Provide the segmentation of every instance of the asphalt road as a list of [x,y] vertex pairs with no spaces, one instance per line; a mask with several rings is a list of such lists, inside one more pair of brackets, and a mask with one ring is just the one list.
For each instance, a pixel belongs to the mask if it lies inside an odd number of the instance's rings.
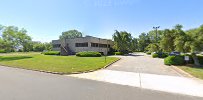
[[203,100],[203,98],[189,96],[162,92],[143,89],[134,87],[118,85],[109,83],[95,81],[75,78],[67,76],[57,75],[50,74],[32,71],[14,68],[4,67],[0,66],[0,100]]

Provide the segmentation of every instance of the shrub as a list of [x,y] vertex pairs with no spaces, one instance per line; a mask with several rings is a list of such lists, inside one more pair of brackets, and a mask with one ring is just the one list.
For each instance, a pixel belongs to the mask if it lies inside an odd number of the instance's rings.
[[151,55],[151,52],[146,52],[147,55]]
[[194,61],[191,55],[189,54],[183,54],[181,55],[184,59],[184,56],[189,56],[189,61],[186,63],[190,64],[194,64]]
[[76,56],[81,57],[101,57],[101,53],[92,51],[83,51],[85,52],[80,52],[76,53]]
[[155,53],[153,54],[152,55],[153,58],[158,58],[160,56],[156,53]]
[[203,56],[198,56],[199,62],[202,66],[203,64]]
[[8,53],[6,51],[2,49],[1,51],[0,49],[0,53]]
[[23,50],[21,49],[19,49],[18,52],[23,52]]
[[108,55],[115,55],[115,52],[108,52]]
[[60,55],[60,52],[58,51],[48,51],[46,52],[42,53],[45,55]]
[[115,55],[123,55],[125,53],[119,52],[115,52]]
[[183,56],[168,56],[168,57],[164,59],[164,64],[167,65],[183,65],[185,62]]
[[159,55],[159,58],[164,58],[168,57],[168,54],[167,53],[163,53]]

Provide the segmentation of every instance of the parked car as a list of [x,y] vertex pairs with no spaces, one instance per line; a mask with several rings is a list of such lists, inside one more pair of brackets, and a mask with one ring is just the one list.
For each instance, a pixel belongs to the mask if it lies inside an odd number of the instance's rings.
[[174,51],[169,54],[171,56],[176,56],[182,54],[180,52]]

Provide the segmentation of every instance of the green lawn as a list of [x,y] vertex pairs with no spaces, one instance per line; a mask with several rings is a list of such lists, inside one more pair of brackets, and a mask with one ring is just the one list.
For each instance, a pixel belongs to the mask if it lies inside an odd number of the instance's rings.
[[195,77],[202,79],[203,79],[203,68],[196,67],[182,66],[178,66],[179,68],[189,73]]
[[46,71],[61,72],[65,73],[80,72],[92,70],[96,70],[97,69],[102,68],[106,65],[118,59],[119,58],[111,57],[107,57],[107,59],[106,64],[104,58],[105,57],[85,57],[67,56],[55,56],[43,55],[39,53],[13,53],[9,54],[0,54],[0,65],[23,68],[30,69],[42,70]]

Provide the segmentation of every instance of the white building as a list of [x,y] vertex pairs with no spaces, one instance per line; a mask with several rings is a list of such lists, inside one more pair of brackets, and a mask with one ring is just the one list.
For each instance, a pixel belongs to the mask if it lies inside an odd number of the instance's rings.
[[61,53],[61,55],[69,55],[74,54],[78,52],[85,51],[94,51],[99,52],[103,54],[107,54],[110,49],[113,45],[113,41],[111,40],[98,38],[90,36],[86,36],[86,37],[75,38],[71,39],[57,40],[53,40],[52,42],[53,46],[53,50],[56,51],[60,51]]

